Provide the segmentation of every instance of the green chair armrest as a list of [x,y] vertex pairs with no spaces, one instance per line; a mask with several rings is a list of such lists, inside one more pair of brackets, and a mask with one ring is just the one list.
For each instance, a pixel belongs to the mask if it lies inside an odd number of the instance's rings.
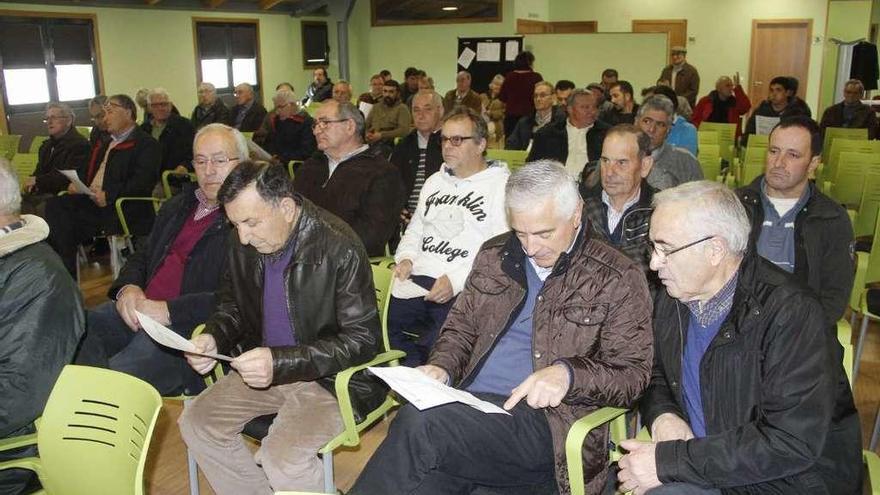
[[880,458],[876,453],[867,450],[863,450],[863,459],[866,466],[870,485],[870,493],[873,495],[880,495]]
[[378,354],[375,358],[368,362],[360,365],[350,367],[338,373],[335,378],[335,390],[341,413],[345,430],[351,434],[357,435],[356,423],[354,419],[354,412],[351,403],[351,399],[349,389],[349,384],[350,380],[355,373],[363,370],[368,367],[388,363],[396,365],[398,360],[406,356],[403,351],[389,351]]
[[19,436],[2,439],[0,439],[0,452],[19,448],[31,445],[36,445],[37,441],[37,433],[28,434]]
[[583,461],[582,454],[584,440],[589,432],[605,424],[626,413],[628,409],[609,407],[603,407],[574,422],[568,432],[565,445],[566,459],[572,495],[584,495]]
[[122,205],[128,201],[148,201],[153,202],[154,210],[158,212],[159,207],[164,200],[160,198],[150,197],[121,197],[116,200],[115,205],[116,213],[124,234],[127,237],[131,235],[123,212]]
[[10,469],[26,469],[34,472],[40,475],[42,472],[42,466],[38,457],[26,457],[23,458],[0,462],[0,471]]

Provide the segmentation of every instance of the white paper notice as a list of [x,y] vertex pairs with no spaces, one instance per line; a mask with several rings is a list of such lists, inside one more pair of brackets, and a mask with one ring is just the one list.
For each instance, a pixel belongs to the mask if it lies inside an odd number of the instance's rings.
[[501,60],[501,44],[497,42],[477,42],[477,61],[486,62],[497,62]]
[[519,52],[519,42],[515,40],[507,40],[505,48],[505,60],[510,62],[514,61]]
[[458,64],[466,69],[470,66],[476,54],[473,50],[466,46],[458,58]]
[[68,178],[75,187],[79,193],[84,194],[91,196],[95,196],[95,193],[88,188],[80,179],[75,170],[59,170],[64,176]]
[[481,400],[466,391],[458,390],[445,385],[429,377],[418,369],[402,366],[394,366],[392,367],[368,367],[370,371],[384,381],[394,390],[414,405],[417,409],[422,410],[454,402],[459,402],[470,406],[484,413],[499,414],[510,414],[502,408],[489,402]]
[[769,135],[773,128],[777,125],[781,118],[777,117],[756,116],[756,134],[761,135]]
[[363,114],[365,119],[368,117],[374,105],[366,102],[359,102],[358,108]]
[[[189,341],[148,316],[136,311],[136,315],[142,327],[153,340],[162,345],[170,348],[186,352],[200,354],[195,352],[195,345]],[[216,354],[201,354],[205,356],[226,361],[231,361],[232,357]]]
[[427,295],[429,291],[415,283],[410,279],[400,280],[395,277],[393,281],[391,292],[394,297],[400,299],[411,299],[419,297],[423,297]]

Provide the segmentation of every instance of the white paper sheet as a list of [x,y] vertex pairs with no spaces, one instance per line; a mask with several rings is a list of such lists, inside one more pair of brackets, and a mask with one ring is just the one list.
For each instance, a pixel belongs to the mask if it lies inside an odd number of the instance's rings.
[[426,296],[429,292],[428,290],[415,283],[410,279],[408,279],[401,281],[395,277],[392,286],[391,292],[394,297],[400,299],[411,299]]
[[80,179],[76,171],[74,170],[58,170],[73,183],[79,193],[88,195],[94,197],[95,193],[88,188]]
[[467,70],[471,64],[476,55],[474,51],[468,47],[465,47],[458,59],[458,64]]
[[374,105],[366,102],[359,102],[358,108],[363,114],[365,119],[368,117]]
[[777,125],[781,118],[777,117],[756,116],[756,134],[761,135],[769,135],[773,128]]
[[449,387],[429,377],[418,369],[402,366],[394,366],[392,367],[369,367],[368,369],[385,382],[394,390],[405,398],[419,410],[423,410],[454,402],[459,402],[470,406],[484,413],[511,415],[506,411],[497,405],[479,399],[467,392]]
[[507,40],[505,48],[505,60],[509,62],[514,61],[519,52],[519,42],[515,40]]
[[190,341],[179,335],[148,316],[136,311],[136,315],[142,327],[153,340],[162,345],[170,348],[186,352],[203,355],[209,357],[231,362],[232,358],[224,355],[214,354],[204,354],[195,352],[195,345]]
[[497,62],[501,60],[501,43],[497,42],[477,42],[477,61],[486,62]]

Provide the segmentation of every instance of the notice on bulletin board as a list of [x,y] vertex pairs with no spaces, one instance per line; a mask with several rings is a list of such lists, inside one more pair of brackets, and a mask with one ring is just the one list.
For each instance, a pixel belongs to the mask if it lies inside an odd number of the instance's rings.
[[479,42],[477,45],[477,56],[476,58],[478,62],[499,62],[501,59],[501,43],[495,42]]
[[507,40],[505,48],[505,60],[509,62],[514,61],[519,52],[519,42],[516,40]]
[[471,48],[465,47],[458,59],[458,64],[466,69],[469,68],[475,57],[476,53]]

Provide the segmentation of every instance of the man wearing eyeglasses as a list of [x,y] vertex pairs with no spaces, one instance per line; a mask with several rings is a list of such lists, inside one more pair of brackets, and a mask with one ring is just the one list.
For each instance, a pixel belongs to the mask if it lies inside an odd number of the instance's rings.
[[[161,161],[161,146],[155,139],[136,125],[137,107],[133,100],[126,95],[119,94],[109,97],[104,107],[106,124],[111,138],[107,144],[93,151],[82,181],[89,189],[84,193],[70,184],[67,195],[50,198],[46,205],[46,219],[50,226],[49,244],[58,252],[72,276],[77,276],[76,251],[79,244],[103,233],[112,234],[120,233],[121,229],[114,203],[120,197],[141,197],[150,196],[159,179],[159,169]],[[124,211],[131,233],[137,236],[149,233],[155,215],[151,204],[144,202],[132,202],[124,206]]]
[[215,85],[207,82],[203,82],[197,87],[198,103],[192,112],[190,120],[196,131],[210,123],[220,123],[227,124],[229,121],[229,111],[222,99],[217,97]]
[[306,198],[344,220],[359,236],[370,256],[384,256],[388,242],[394,234],[399,224],[399,215],[403,202],[402,191],[403,187],[399,172],[385,159],[380,150],[370,148],[363,140],[365,125],[363,115],[352,103],[340,103],[332,99],[325,101],[315,113],[314,130],[318,148],[322,152],[305,161],[296,173],[294,179],[294,189]]
[[620,444],[629,453],[619,461],[621,490],[650,495],[718,495],[722,493],[829,494],[861,494],[862,484],[861,436],[858,416],[841,360],[842,354],[834,334],[827,329],[822,307],[812,291],[756,254],[749,235],[751,224],[744,208],[734,192],[717,182],[695,181],[655,194],[649,237],[653,245],[651,264],[665,287],[654,301],[654,365],[650,385],[640,401],[641,415],[653,441],[626,440]]
[[[558,161],[531,161],[508,177],[504,202],[512,231],[487,240],[477,253],[469,276],[449,313],[426,365],[417,368],[429,377],[505,408],[511,415],[486,414],[459,402],[421,411],[409,404],[400,409],[385,438],[348,495],[456,494],[471,493],[478,485],[506,491],[529,489],[531,493],[570,493],[565,464],[565,438],[573,422],[602,406],[630,407],[649,381],[652,350],[650,297],[644,275],[636,264],[595,236],[583,212],[576,182]],[[586,493],[602,493],[607,473],[607,433],[603,430],[589,436],[584,445]]]
[[160,143],[162,151],[160,174],[168,169],[180,174],[185,174],[191,171],[192,151],[192,144],[195,133],[192,123],[184,117],[172,113],[172,101],[165,88],[157,87],[150,91],[147,97],[150,114],[149,120],[145,121],[140,127]]
[[204,387],[204,382],[187,364],[181,353],[157,345],[139,326],[135,310],[149,316],[188,339],[195,327],[207,320],[215,307],[215,293],[224,270],[229,224],[217,199],[218,190],[238,162],[248,158],[247,142],[238,131],[223,124],[209,124],[198,131],[193,144],[193,165],[198,185],[186,185],[182,191],[164,203],[146,240],[128,260],[108,292],[109,301],[88,312],[88,330],[77,359],[77,363],[109,368],[136,376],[152,384],[162,395],[195,394]]
[[253,132],[259,130],[267,114],[266,110],[260,102],[256,100],[253,88],[249,83],[242,83],[234,87],[234,93],[236,104],[232,109],[230,113],[230,125],[243,132]]
[[31,176],[25,178],[21,209],[23,213],[45,217],[45,202],[50,198],[67,189],[71,181],[59,171],[64,170],[73,170],[81,173],[88,161],[89,143],[77,130],[74,125],[75,115],[70,106],[64,103],[52,102],[47,105],[44,121],[50,138],[41,143],[38,153],[38,162]]
[[664,95],[653,95],[645,100],[639,109],[636,120],[639,126],[651,139],[651,155],[653,159],[653,167],[647,179],[648,183],[656,189],[661,190],[676,186],[686,182],[703,179],[703,174],[698,161],[689,151],[671,145],[666,140],[674,121],[675,113],[672,101]]
[[304,109],[300,108],[296,96],[293,91],[284,88],[277,91],[273,98],[274,108],[268,119],[268,131],[260,144],[285,166],[292,160],[305,160],[312,156],[316,150],[317,146],[312,128],[314,120]]
[[505,150],[525,150],[530,149],[534,133],[546,126],[566,119],[564,106],[554,106],[554,86],[545,80],[534,85],[533,98],[534,110],[532,114],[520,117],[512,131],[506,138]]

